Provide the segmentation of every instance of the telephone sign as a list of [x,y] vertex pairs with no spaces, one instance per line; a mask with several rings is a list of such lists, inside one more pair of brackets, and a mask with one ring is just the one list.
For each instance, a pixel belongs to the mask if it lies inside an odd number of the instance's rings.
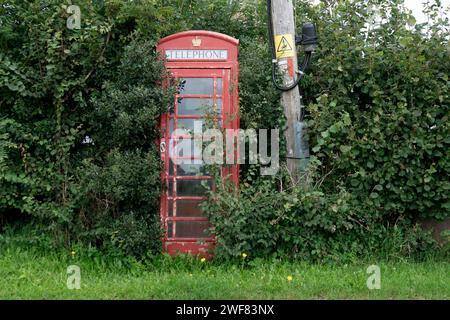
[[181,50],[166,50],[166,56],[167,60],[227,60],[228,56],[228,50]]

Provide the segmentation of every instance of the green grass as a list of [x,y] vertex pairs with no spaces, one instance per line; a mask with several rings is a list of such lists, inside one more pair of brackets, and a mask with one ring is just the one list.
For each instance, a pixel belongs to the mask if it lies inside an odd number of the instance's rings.
[[[253,261],[246,265],[228,263],[224,264],[208,261],[202,263],[196,259],[185,258],[175,259],[161,257],[150,262],[142,263],[130,260],[126,262],[122,259],[104,258],[98,253],[83,253],[83,258],[77,253],[73,258],[70,252],[65,253],[28,249],[17,246],[1,246],[0,251],[0,299],[450,299],[450,263],[433,261],[421,263],[395,262],[380,262],[374,261],[341,266],[277,261]],[[366,285],[367,276],[366,269],[371,264],[378,264],[381,268],[381,290],[369,290]],[[66,267],[73,264],[81,267],[81,290],[69,290],[66,286],[67,277]],[[287,276],[292,276],[293,280],[288,282]]]

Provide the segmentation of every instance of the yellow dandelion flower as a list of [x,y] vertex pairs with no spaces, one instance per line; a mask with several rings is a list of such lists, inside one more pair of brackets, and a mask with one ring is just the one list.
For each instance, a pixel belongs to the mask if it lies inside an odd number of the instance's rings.
[[242,253],[242,257],[245,259],[247,256],[247,254],[246,253]]
[[293,279],[293,278],[290,274],[288,277],[287,275],[287,279],[290,283]]
[[202,258],[200,261],[203,263],[206,262],[206,258]]

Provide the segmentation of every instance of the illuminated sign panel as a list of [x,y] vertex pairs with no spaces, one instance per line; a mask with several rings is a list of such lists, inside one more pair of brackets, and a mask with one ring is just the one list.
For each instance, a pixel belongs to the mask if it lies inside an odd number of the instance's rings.
[[167,60],[228,60],[228,50],[202,50],[182,49],[180,50],[165,50]]

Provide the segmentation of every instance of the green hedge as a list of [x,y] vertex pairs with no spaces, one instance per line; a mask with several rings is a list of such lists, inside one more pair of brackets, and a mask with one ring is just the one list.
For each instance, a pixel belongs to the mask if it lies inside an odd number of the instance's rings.
[[[316,23],[320,37],[320,45],[302,87],[306,108],[306,116],[312,154],[310,170],[304,176],[300,185],[292,185],[284,170],[279,176],[270,178],[257,178],[255,174],[246,176],[239,190],[230,193],[229,187],[223,187],[203,206],[213,224],[212,230],[218,237],[218,255],[234,258],[247,251],[254,256],[266,256],[273,253],[322,261],[337,261],[375,254],[390,257],[414,256],[423,257],[437,249],[434,242],[419,226],[420,219],[449,217],[450,164],[449,79],[450,61],[448,53],[448,20],[440,20],[436,18],[438,7],[428,7],[430,17],[436,19],[427,25],[416,25],[412,16],[401,5],[401,1],[344,1],[316,7],[301,6],[297,11],[299,21],[310,19]],[[374,26],[367,25],[372,20],[379,21]],[[266,108],[261,114],[269,115],[270,111]],[[264,72],[262,67],[256,73]]]

